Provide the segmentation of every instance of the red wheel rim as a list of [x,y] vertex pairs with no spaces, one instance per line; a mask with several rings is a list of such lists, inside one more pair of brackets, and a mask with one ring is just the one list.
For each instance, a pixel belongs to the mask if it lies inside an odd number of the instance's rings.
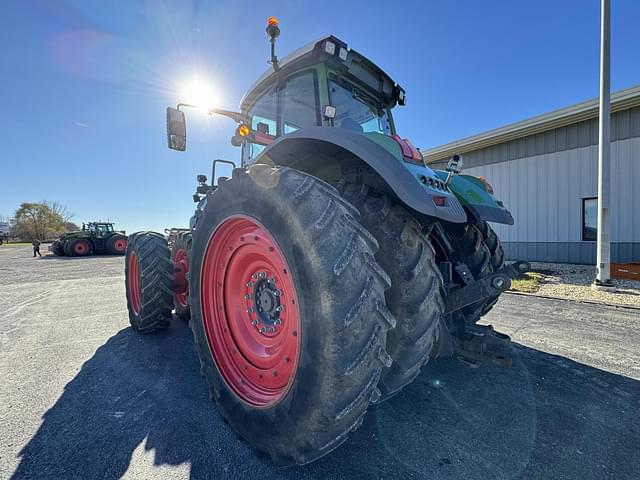
[[181,307],[185,308],[189,306],[188,301],[188,284],[186,276],[189,270],[189,263],[186,251],[183,249],[178,249],[173,259],[174,272],[174,276],[176,287],[175,297],[176,301]]
[[213,357],[225,381],[239,398],[252,406],[267,407],[275,405],[286,395],[294,380],[298,362],[301,334],[298,301],[292,276],[282,250],[266,228],[253,218],[238,215],[230,217],[217,227],[207,243],[201,275],[201,302],[205,331]]
[[127,244],[127,240],[125,239],[119,238],[114,242],[114,246],[115,250],[119,252],[123,252],[126,250]]
[[130,305],[135,315],[139,315],[141,308],[140,278],[139,271],[139,264],[137,254],[132,252],[128,261],[128,289]]
[[87,253],[89,250],[88,244],[87,243],[83,241],[84,242],[79,242],[74,245],[73,249],[75,253],[79,255],[83,255]]

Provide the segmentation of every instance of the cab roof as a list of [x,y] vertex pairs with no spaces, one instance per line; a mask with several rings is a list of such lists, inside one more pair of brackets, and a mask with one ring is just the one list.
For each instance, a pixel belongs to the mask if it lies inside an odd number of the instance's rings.
[[[247,113],[256,99],[266,91],[275,85],[279,78],[285,78],[299,69],[321,63],[329,63],[337,69],[352,76],[367,87],[374,94],[383,98],[384,103],[392,107],[396,104],[395,91],[400,87],[380,68],[371,61],[354,50],[349,48],[345,42],[332,35],[326,35],[294,51],[278,61],[279,68],[277,72],[271,69],[262,74],[258,79],[248,90],[241,100],[240,105],[241,112]],[[336,45],[335,54],[330,54],[325,51],[325,44],[328,40]],[[339,59],[339,52],[342,47],[347,51],[347,60]]]

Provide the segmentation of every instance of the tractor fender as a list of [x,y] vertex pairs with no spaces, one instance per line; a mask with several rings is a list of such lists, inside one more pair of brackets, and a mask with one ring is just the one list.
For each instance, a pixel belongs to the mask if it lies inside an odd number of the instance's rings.
[[[364,163],[370,167],[379,178],[369,179],[374,185],[382,179],[382,188],[386,187],[410,208],[424,215],[454,223],[464,223],[467,219],[465,210],[455,196],[449,192],[430,188],[420,182],[419,178],[429,177],[437,178],[433,170],[423,165],[410,164],[395,157],[390,151],[361,133],[340,128],[308,127],[282,136],[266,147],[256,159],[256,163],[263,163],[292,167],[320,177],[326,180],[332,177],[326,173],[334,170],[334,179],[340,179],[339,169],[334,167],[355,166]],[[446,197],[445,206],[437,206],[433,197]]]

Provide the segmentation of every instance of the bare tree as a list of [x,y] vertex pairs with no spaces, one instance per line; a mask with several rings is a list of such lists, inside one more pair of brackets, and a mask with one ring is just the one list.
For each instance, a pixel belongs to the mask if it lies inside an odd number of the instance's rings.
[[45,200],[40,203],[45,205],[50,209],[53,214],[58,215],[62,218],[63,222],[68,222],[75,215],[68,211],[66,206],[63,205],[58,202],[54,201],[49,201]]

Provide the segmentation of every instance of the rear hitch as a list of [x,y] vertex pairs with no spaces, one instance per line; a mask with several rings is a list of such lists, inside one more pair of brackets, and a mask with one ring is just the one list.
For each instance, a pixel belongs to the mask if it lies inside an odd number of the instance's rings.
[[451,289],[445,299],[445,315],[449,315],[465,307],[481,301],[487,298],[494,297],[509,289],[511,285],[511,279],[519,277],[530,269],[530,263],[522,261],[516,261],[503,267],[492,274],[481,279],[470,282],[463,287],[459,288]]
[[[436,357],[449,356],[454,356],[467,366],[477,368],[486,363],[508,368],[513,364],[510,352],[511,340],[509,336],[495,331],[491,325],[467,324],[460,310],[467,306],[475,304],[490,297],[494,297],[510,288],[512,278],[518,278],[530,269],[530,263],[522,261],[516,261],[503,267],[492,274],[479,280],[464,281],[464,287],[453,283],[452,276],[453,263],[441,262],[441,269],[445,286],[448,293],[445,299],[445,310],[440,330],[441,334],[435,354]],[[459,274],[465,269],[466,265],[460,264],[455,267]],[[465,280],[467,275],[459,275]]]

